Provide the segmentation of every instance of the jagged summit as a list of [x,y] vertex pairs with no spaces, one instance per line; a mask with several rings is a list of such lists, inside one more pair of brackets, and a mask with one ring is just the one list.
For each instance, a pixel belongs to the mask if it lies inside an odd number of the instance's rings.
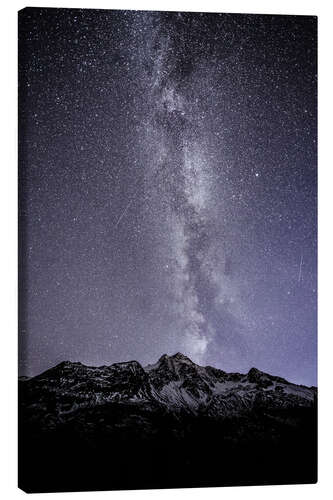
[[55,376],[59,375],[59,376],[63,373],[67,373],[72,372],[78,369],[83,369],[88,368],[80,362],[74,362],[67,360],[66,360],[59,363],[53,367],[32,378],[43,378],[51,376]]
[[170,369],[175,368],[176,365],[184,364],[191,365],[195,366],[195,363],[189,358],[183,354],[179,352],[175,353],[177,354],[172,355],[164,354],[160,357],[156,363],[150,364],[145,366],[144,369],[148,372],[152,370],[152,369],[156,369],[160,367],[169,367]]
[[83,366],[84,365],[80,362],[75,362],[68,360],[64,360],[66,361],[61,362],[54,367],[55,368],[62,368],[79,366]]
[[163,354],[159,359],[159,361],[163,361],[169,359],[173,360],[189,362],[193,364],[194,364],[192,360],[185,355],[180,352],[175,353],[177,354],[171,355]]
[[260,374],[264,373],[262,372],[258,369],[254,367],[253,366],[250,370],[249,368],[248,375],[252,375]]
[[177,369],[175,368],[182,366],[180,365],[197,366],[190,358],[179,352],[175,353],[177,354],[171,355],[163,354],[155,365],[153,365],[154,367],[161,366],[167,366],[171,369]]

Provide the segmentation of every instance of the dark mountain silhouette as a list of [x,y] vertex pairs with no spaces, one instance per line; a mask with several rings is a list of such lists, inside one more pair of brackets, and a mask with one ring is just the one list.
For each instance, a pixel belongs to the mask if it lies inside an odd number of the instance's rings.
[[164,355],[154,364],[143,367],[136,361],[117,363],[110,366],[90,367],[77,362],[64,362],[35,377],[19,379],[19,399],[20,445],[19,482],[22,489],[32,492],[117,489],[190,487],[257,484],[310,483],[316,481],[316,389],[293,384],[280,377],[273,376],[253,368],[246,374],[228,373],[210,366],[200,367],[180,352],[172,356]]

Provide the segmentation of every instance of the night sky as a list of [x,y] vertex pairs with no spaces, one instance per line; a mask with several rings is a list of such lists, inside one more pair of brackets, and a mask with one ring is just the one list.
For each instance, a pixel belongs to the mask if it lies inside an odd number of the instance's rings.
[[293,16],[209,14],[29,8],[19,13],[19,123],[20,331],[20,374],[34,375],[66,359],[92,365],[100,365],[135,359],[144,365],[156,361],[162,354],[180,351],[199,364],[216,366],[227,371],[245,372],[252,366],[299,383],[316,385],[317,245],[316,96],[316,17]]

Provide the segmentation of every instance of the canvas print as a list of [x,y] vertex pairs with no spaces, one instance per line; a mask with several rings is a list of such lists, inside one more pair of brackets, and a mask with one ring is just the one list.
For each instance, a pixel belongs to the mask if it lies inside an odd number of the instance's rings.
[[317,481],[317,164],[317,18],[303,16],[33,8],[19,11],[19,487],[28,492],[47,492],[312,483]]

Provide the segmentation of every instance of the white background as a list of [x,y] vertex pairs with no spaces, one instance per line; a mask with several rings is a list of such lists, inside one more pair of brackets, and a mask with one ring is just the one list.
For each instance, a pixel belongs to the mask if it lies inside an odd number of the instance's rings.
[[[240,13],[264,13],[318,15],[319,19],[319,458],[319,483],[314,485],[167,490],[134,491],[130,492],[97,492],[57,494],[57,497],[75,499],[110,498],[114,500],[169,499],[217,499],[222,497],[229,500],[245,498],[251,500],[291,498],[296,499],[333,498],[333,450],[332,429],[333,365],[332,318],[333,314],[332,285],[332,262],[333,258],[332,231],[332,173],[331,146],[333,142],[332,107],[333,81],[332,77],[333,19],[333,9],[329,1],[286,0],[236,0],[230,1],[218,0],[124,0],[124,3],[99,0],[61,1],[22,2],[14,0],[0,9],[1,26],[1,78],[1,128],[0,185],[1,189],[0,204],[1,229],[0,288],[1,292],[0,301],[1,319],[0,380],[1,384],[0,401],[0,493],[3,499],[23,498],[25,494],[17,488],[16,386],[17,382],[17,189],[17,104],[16,100],[17,90],[17,10],[26,6],[111,8],[153,10],[183,10]],[[37,499],[51,498],[42,493]]]

